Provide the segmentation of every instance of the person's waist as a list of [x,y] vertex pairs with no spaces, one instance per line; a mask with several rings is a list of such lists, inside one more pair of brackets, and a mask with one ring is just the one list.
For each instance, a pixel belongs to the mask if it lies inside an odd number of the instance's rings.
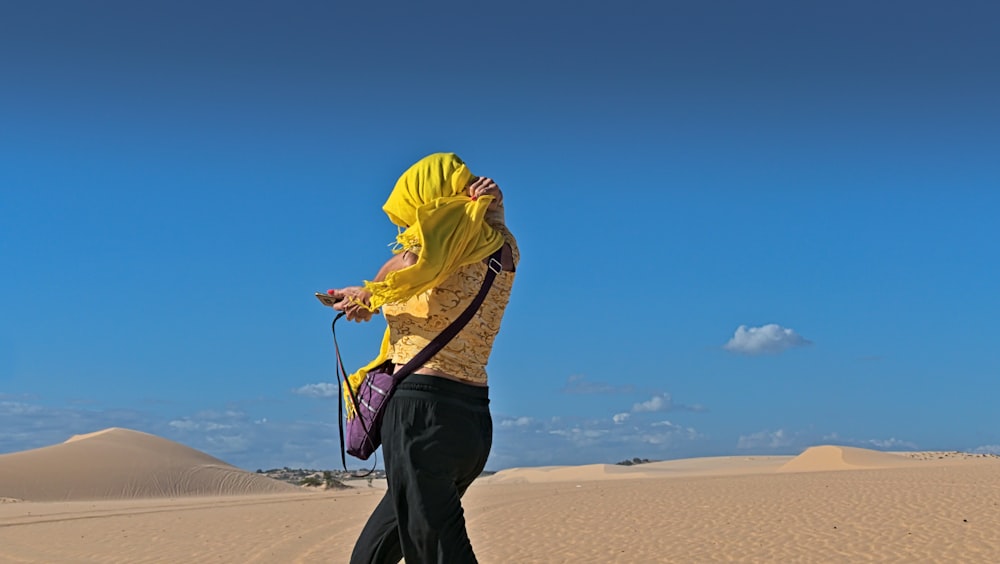
[[[488,377],[485,369],[486,360],[480,358],[480,354],[475,351],[464,350],[460,353],[450,350],[446,346],[421,366],[413,370],[414,374],[438,377],[463,384],[475,386],[483,386],[487,385]],[[397,370],[412,361],[414,356],[419,355],[419,349],[415,351],[409,347],[402,346],[390,353],[389,357],[396,365]]]
[[439,396],[471,401],[477,403],[484,401],[488,403],[489,393],[488,386],[476,385],[433,375],[414,373],[405,378],[397,385],[396,392],[406,391],[427,393]]

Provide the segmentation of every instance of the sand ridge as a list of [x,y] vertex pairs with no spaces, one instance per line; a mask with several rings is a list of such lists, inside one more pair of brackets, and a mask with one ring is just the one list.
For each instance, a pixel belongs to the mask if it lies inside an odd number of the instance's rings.
[[[480,562],[556,563],[715,562],[1000,562],[1000,459],[959,453],[887,453],[847,447],[820,446],[793,457],[744,456],[676,460],[628,466],[595,464],[575,467],[517,468],[476,481],[463,500],[470,537]],[[129,488],[104,484],[116,495],[84,502],[87,481],[108,480],[106,467],[81,463],[62,475],[72,493],[61,501],[0,503],[0,562],[41,563],[183,562],[262,563],[347,562],[358,533],[385,490],[366,486],[312,493],[290,486],[283,492],[258,494],[256,487],[222,488],[226,495],[200,494],[172,497],[130,497],[121,493]],[[145,454],[143,459],[172,470],[167,472],[146,466],[140,470],[157,473],[160,491],[182,489],[191,468],[237,470],[208,455],[153,436],[119,429],[78,436],[61,445],[0,456],[0,496],[10,497],[10,468],[29,463],[67,462],[67,453],[112,456]],[[116,479],[134,479],[134,469]],[[39,473],[44,468],[21,467]]]
[[75,436],[63,443],[32,450],[0,455],[0,497],[14,500],[35,501],[65,501],[152,498],[209,495],[235,495],[298,492],[295,486],[239,469],[205,453],[157,436],[123,428],[111,428],[93,433]]
[[922,461],[896,454],[859,448],[827,445],[809,447],[802,453],[779,468],[777,472],[802,472],[835,471],[858,469],[873,469],[899,467],[905,467],[924,464]]
[[672,477],[738,475],[773,472],[794,457],[788,456],[731,456],[729,457],[711,457],[652,462],[628,466],[622,465],[599,464],[576,466],[558,466],[523,468],[515,468],[501,471],[485,479],[488,483],[544,483],[624,479],[666,478]]
[[954,456],[938,456],[881,452],[862,448],[828,445],[809,447],[798,456],[744,456],[710,457],[652,462],[628,466],[600,464],[566,467],[558,466],[510,469],[501,471],[485,479],[489,483],[542,483],[577,482],[616,479],[672,478],[702,476],[733,476],[775,473],[813,472],[912,467],[925,467],[929,465],[954,463],[958,459]]

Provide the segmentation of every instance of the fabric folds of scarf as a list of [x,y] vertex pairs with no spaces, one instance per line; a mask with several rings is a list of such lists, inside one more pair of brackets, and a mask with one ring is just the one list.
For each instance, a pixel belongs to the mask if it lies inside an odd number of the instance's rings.
[[[484,260],[504,244],[503,236],[483,221],[493,196],[481,197],[474,201],[463,193],[472,176],[465,164],[453,153],[437,153],[426,157],[413,165],[398,180],[383,209],[391,221],[404,230],[397,237],[398,251],[418,249],[416,264],[390,273],[380,282],[365,281],[365,287],[371,294],[370,306],[373,311],[385,304],[401,302],[435,287],[463,266]],[[349,377],[346,384],[356,391],[367,373],[386,361],[391,351],[390,333],[387,326],[377,357]],[[353,416],[353,406],[346,386],[343,392],[349,418]]]

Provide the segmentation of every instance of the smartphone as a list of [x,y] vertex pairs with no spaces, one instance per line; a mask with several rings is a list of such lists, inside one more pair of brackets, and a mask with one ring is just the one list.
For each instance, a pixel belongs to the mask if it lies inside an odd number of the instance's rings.
[[315,292],[315,297],[324,305],[332,308],[335,304],[340,303],[338,299],[326,293]]

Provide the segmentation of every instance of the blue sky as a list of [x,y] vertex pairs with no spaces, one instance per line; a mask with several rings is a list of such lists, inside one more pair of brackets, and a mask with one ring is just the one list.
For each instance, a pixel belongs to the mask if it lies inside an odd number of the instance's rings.
[[[455,151],[478,173],[498,180],[523,256],[513,297],[489,367],[496,436],[489,468],[743,454],[795,454],[807,446],[831,443],[871,448],[1000,452],[1000,355],[995,336],[1000,280],[1000,134],[999,9],[993,2],[620,2],[388,3],[344,5],[332,2],[21,2],[0,7],[0,340],[0,454],[39,447],[110,426],[128,427],[182,442],[245,468],[338,466],[335,398],[324,395],[334,377],[329,311],[310,294],[370,277],[386,257],[395,231],[379,208],[397,176],[414,160],[433,151]],[[373,356],[383,325],[379,319],[368,325],[344,325],[340,336],[346,363],[354,367]]]

